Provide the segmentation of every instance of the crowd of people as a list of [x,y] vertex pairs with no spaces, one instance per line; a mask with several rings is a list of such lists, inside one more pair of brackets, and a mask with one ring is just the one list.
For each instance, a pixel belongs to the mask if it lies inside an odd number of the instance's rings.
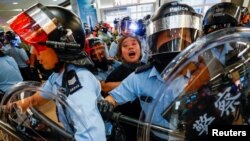
[[[115,141],[114,134],[115,127],[112,128],[110,116],[115,111],[135,119],[139,119],[141,114],[146,116],[152,112],[157,98],[155,94],[164,81],[161,74],[169,63],[183,50],[201,37],[223,28],[239,27],[249,27],[249,13],[247,8],[230,3],[225,2],[217,4],[208,9],[204,17],[196,12],[191,6],[176,2],[169,2],[162,5],[151,16],[147,15],[142,19],[135,20],[130,18],[129,16],[114,20],[114,27],[111,27],[109,23],[100,22],[93,28],[86,24],[82,24],[81,20],[73,13],[63,8],[54,6],[45,6],[38,4],[31,8],[24,11],[25,14],[15,17],[10,26],[13,31],[1,31],[0,36],[0,61],[3,66],[0,70],[0,83],[1,97],[16,83],[29,80],[43,82],[42,90],[57,94],[59,89],[63,88],[68,99],[72,101],[85,111],[83,119],[88,123],[88,127],[81,127],[78,121],[73,121],[72,126],[66,126],[68,121],[64,119],[72,118],[65,114],[63,109],[58,106],[58,113],[59,121],[65,125],[66,130],[74,135],[75,140],[82,140],[97,141],[106,140]],[[14,104],[25,110],[32,104],[34,106],[53,98],[51,96],[38,92],[22,101],[18,101],[8,106],[12,108]],[[36,36],[40,36],[40,31],[48,27],[41,27],[33,28],[30,26],[20,26],[18,21],[22,18],[33,18],[32,23],[21,23],[28,25],[34,24],[33,26],[41,25],[45,21],[49,21],[55,25],[53,29],[46,31],[46,39],[37,40]],[[139,140],[137,134],[137,126],[130,125],[121,123],[126,141],[134,141]],[[194,86],[183,88],[188,82],[185,77],[181,77],[178,86],[189,91],[197,91],[195,88],[207,82],[209,78],[214,76],[208,76],[199,80],[204,82],[196,82]],[[165,127],[170,123],[160,114],[165,110],[159,107],[156,113],[152,118],[153,124]],[[171,139],[168,135],[153,130],[149,133],[151,141],[165,141]],[[38,8],[42,14],[50,13],[58,22],[52,21],[49,16],[39,20],[31,16],[35,16],[29,13],[35,8]],[[162,104],[162,107],[166,107],[177,97],[170,92]],[[219,54],[233,50],[233,48],[222,47],[220,51],[213,50],[212,53],[215,59]],[[55,45],[47,43],[47,41],[64,42],[64,46],[59,47]],[[220,58],[220,63],[225,64],[225,60]],[[185,138],[192,140],[193,136],[189,137]],[[224,9],[220,11],[215,10],[219,8]],[[28,34],[27,31],[31,32],[36,34]],[[194,69],[205,69],[200,67]],[[75,47],[70,45],[75,43]],[[11,75],[6,75],[6,73],[11,73]],[[212,70],[205,70],[208,72]]]

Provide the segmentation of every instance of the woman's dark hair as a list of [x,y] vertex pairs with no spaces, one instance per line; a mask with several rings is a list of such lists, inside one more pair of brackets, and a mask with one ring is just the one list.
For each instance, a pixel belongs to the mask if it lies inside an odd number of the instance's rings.
[[122,51],[121,47],[122,49],[122,44],[124,40],[130,37],[131,38],[136,39],[136,40],[138,43],[140,47],[141,50],[141,43],[139,39],[135,36],[124,36],[119,39],[118,40],[118,50],[117,55],[118,59],[122,60]]

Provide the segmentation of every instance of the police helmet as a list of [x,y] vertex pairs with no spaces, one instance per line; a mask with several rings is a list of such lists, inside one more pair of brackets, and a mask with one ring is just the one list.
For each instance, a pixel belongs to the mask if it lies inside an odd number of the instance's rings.
[[88,39],[90,48],[92,48],[97,44],[102,44],[103,42],[100,38],[94,37],[92,38],[90,38]]
[[233,27],[237,26],[240,24],[241,14],[242,14],[241,7],[236,5],[232,3],[227,2],[224,2],[216,4],[215,5],[208,9],[203,19],[203,30],[204,34],[207,34],[216,30],[218,30],[222,28]]
[[73,13],[65,8],[57,6],[43,6],[42,4],[38,3],[21,13],[10,21],[10,26],[14,32],[18,34],[23,41],[34,46],[38,52],[44,50],[45,46],[53,48],[62,62],[67,62],[72,63],[78,65],[91,64],[91,62],[83,51],[85,43],[85,33],[82,27],[81,21],[79,17],[78,17]]
[[152,57],[157,63],[159,65],[163,68],[169,63],[169,61],[173,59],[176,55],[199,37],[199,34],[201,30],[201,20],[202,16],[196,13],[194,9],[188,5],[179,3],[175,1],[173,2],[165,3],[152,15],[151,20],[148,26],[147,25],[147,30],[148,44],[150,48]]
[[128,35],[132,35],[134,32],[136,28],[136,22],[131,19],[131,17],[127,16],[125,17],[124,17],[120,20],[119,33],[125,36]]
[[89,47],[85,49],[85,50],[93,61],[94,63],[95,61],[96,60],[101,60],[101,58],[106,58],[108,57],[107,52],[107,47],[104,41],[97,37],[94,37],[92,38],[87,39],[89,44]]
[[108,63],[109,63],[107,59],[108,55],[108,52],[106,44],[99,38],[95,37],[91,38],[88,39],[89,44],[89,48],[87,49],[86,47],[86,51],[95,65],[95,67],[99,68],[105,71],[109,70],[108,69]]

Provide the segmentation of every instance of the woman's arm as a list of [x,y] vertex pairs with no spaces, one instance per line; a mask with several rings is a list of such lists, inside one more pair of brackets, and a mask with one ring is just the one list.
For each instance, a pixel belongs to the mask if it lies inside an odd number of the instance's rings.
[[110,103],[115,107],[119,106],[118,105],[114,98],[110,95],[109,94],[106,98],[105,96],[105,100],[106,100]]
[[118,86],[120,86],[118,85],[122,82],[108,82],[100,81],[102,90],[103,92],[107,93],[112,90]]

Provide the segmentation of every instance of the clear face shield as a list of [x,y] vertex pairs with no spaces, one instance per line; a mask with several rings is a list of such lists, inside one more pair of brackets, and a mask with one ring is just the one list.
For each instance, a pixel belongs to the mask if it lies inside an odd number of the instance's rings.
[[165,31],[158,36],[157,43],[158,43],[156,47],[158,51],[158,53],[175,52],[180,52],[186,48],[189,45],[193,42],[192,36],[191,29],[184,28],[180,29],[181,28],[177,29],[169,30]]
[[214,32],[200,38],[179,54],[165,69],[161,74],[164,82],[155,93],[152,103],[154,105],[146,115],[141,114],[141,120],[144,124],[138,127],[138,137],[145,141],[150,141],[153,135],[167,140],[213,140],[211,133],[213,128],[226,127],[222,129],[229,131],[235,125],[245,125],[249,126],[250,116],[249,110],[250,106],[249,102],[250,82],[249,72],[250,60],[249,56],[250,50],[250,30],[247,28],[226,28],[226,29]]
[[[68,100],[64,94],[58,91],[58,94],[56,95],[50,92],[43,91],[40,86],[42,85],[37,82],[22,82],[13,86],[4,96],[1,102],[1,119],[0,130],[3,131],[4,136],[11,140],[37,140],[41,141],[54,140],[74,140],[74,130],[82,128],[82,129],[86,128],[87,123],[83,120],[82,115],[84,111],[75,105],[73,101]],[[24,100],[36,93],[44,94],[50,98],[47,102],[35,107],[30,103]],[[26,110],[22,109],[14,104],[14,102],[19,102],[24,103],[25,101],[28,106]],[[12,104],[12,106],[8,108],[5,107]],[[87,132],[86,135],[92,137]],[[76,124],[75,121],[79,121]],[[9,128],[3,128],[7,126]]]
[[215,31],[218,30],[226,28],[228,28],[236,26],[237,25],[232,23],[228,23],[226,24],[222,24],[212,25],[205,28],[204,29],[204,33],[207,34]]
[[106,44],[102,42],[96,42],[98,43],[94,43],[92,47],[90,49],[90,55],[92,60],[95,61],[102,61],[103,58],[107,58],[106,49]]
[[133,35],[136,29],[137,29],[137,25],[135,21],[129,20],[123,20],[125,21],[121,21],[120,30],[120,34],[125,35]]
[[94,63],[96,67],[102,69],[103,71],[107,71],[108,69],[108,52],[106,44],[101,41],[94,41],[94,42],[91,46],[87,52],[89,52],[90,57]]
[[149,24],[147,28],[147,33],[149,45],[151,47],[152,55],[160,53],[180,52],[199,37],[201,29],[201,15],[198,14],[185,11],[180,11],[182,12],[169,13],[171,14],[165,16],[165,18],[162,18],[154,21]]

